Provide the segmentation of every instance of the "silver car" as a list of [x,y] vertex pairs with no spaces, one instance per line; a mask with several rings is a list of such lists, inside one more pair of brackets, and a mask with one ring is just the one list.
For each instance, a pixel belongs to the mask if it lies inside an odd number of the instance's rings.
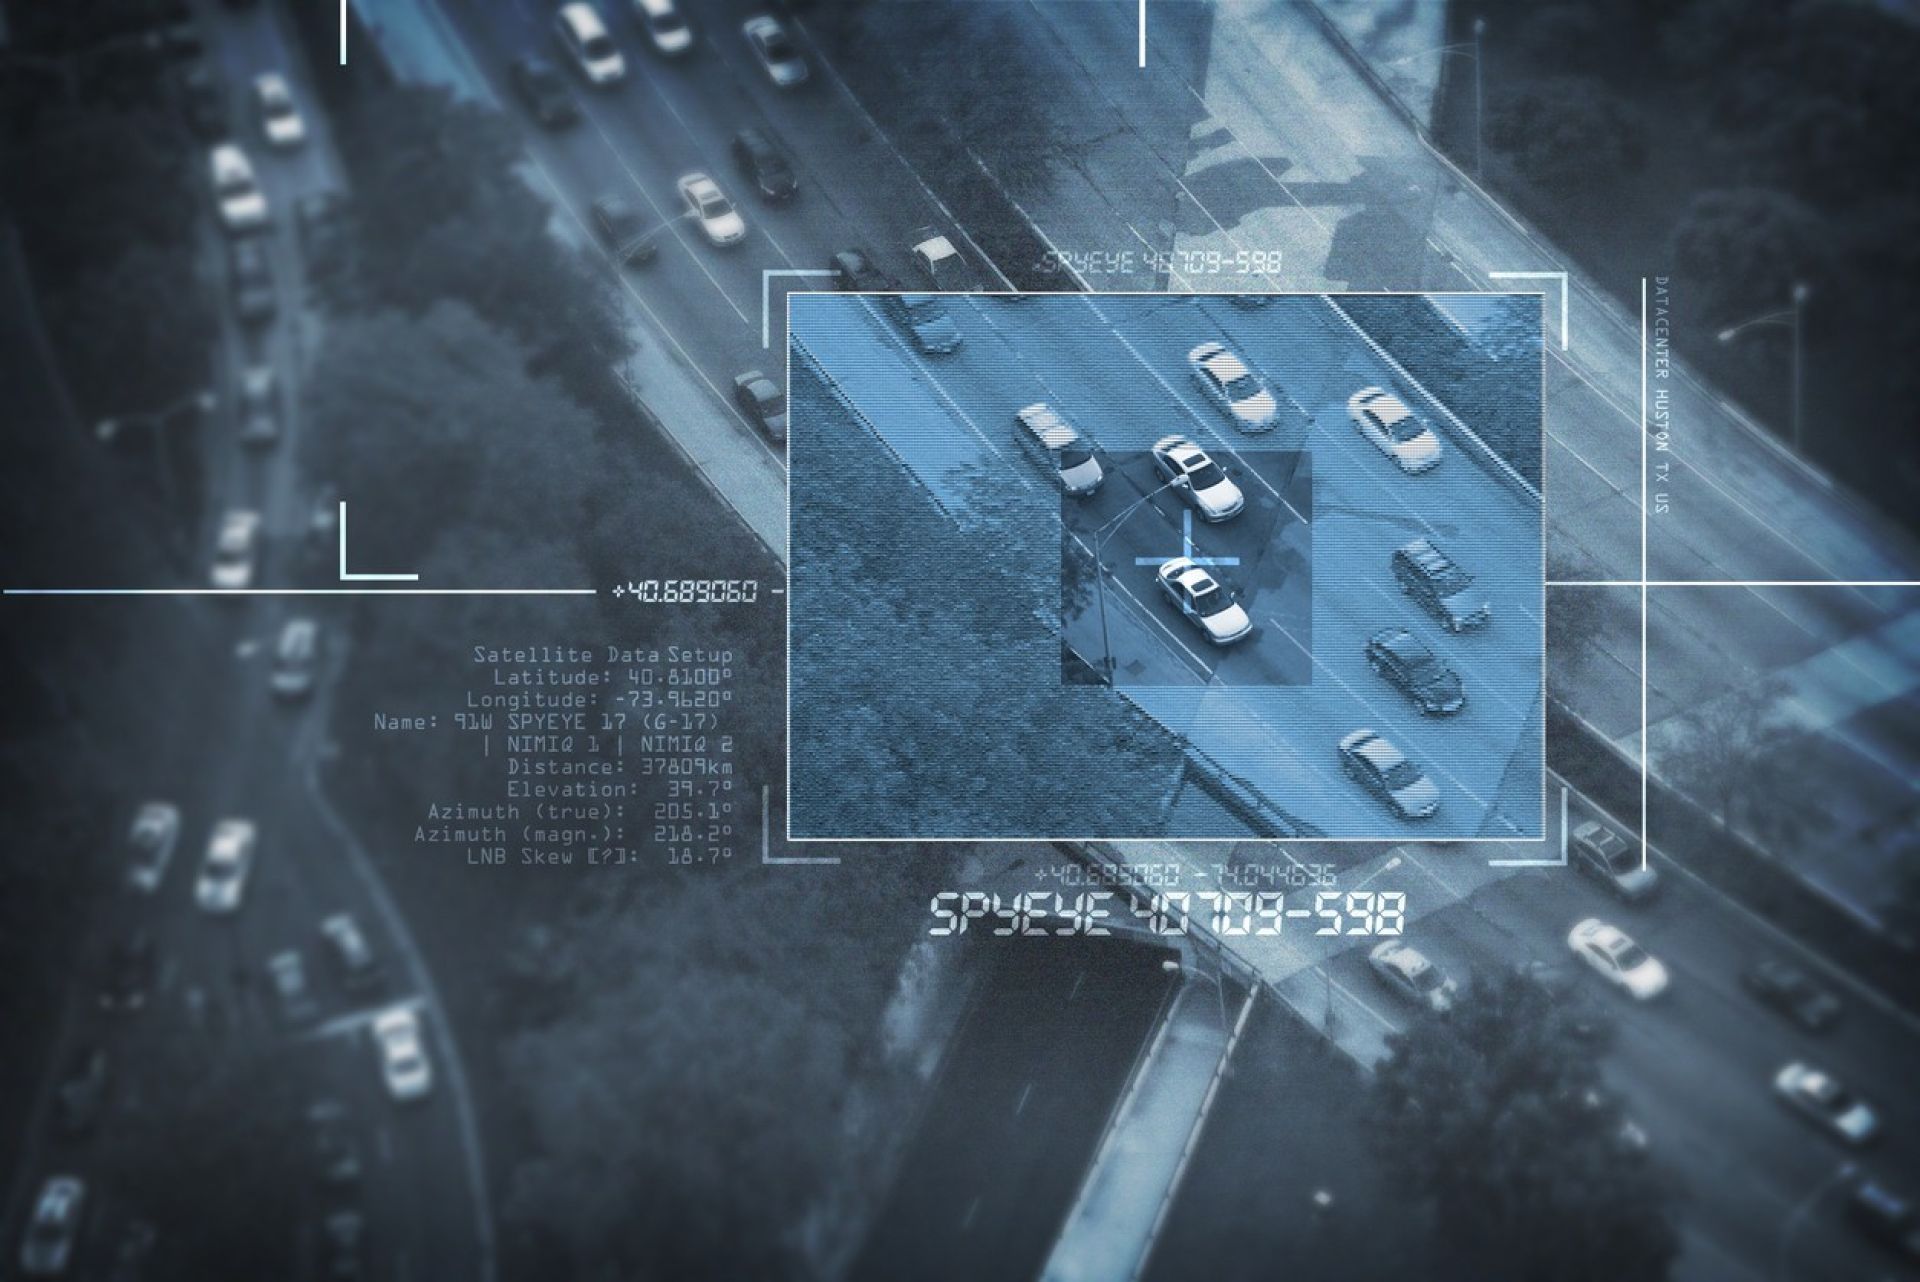
[[1219,342],[1209,341],[1195,346],[1188,354],[1189,365],[1199,389],[1243,431],[1260,432],[1271,430],[1276,425],[1278,405],[1274,395],[1237,354]]
[[1163,592],[1178,610],[1198,627],[1209,641],[1217,645],[1225,645],[1246,638],[1254,630],[1251,617],[1228,587],[1191,559],[1183,556],[1169,559],[1159,567],[1156,577]]
[[1081,498],[1093,494],[1104,481],[1104,473],[1088,439],[1045,403],[1034,403],[1016,411],[1015,437],[1021,448],[1055,479],[1066,494]]
[[1155,469],[1205,521],[1215,522],[1227,520],[1241,511],[1245,504],[1244,494],[1234,481],[1198,446],[1184,436],[1170,435],[1159,440],[1150,448]]

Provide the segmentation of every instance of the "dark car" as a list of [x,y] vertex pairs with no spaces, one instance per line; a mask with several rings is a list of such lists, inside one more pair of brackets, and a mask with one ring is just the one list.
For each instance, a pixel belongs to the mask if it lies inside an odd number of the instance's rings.
[[1862,1177],[1853,1187],[1846,1206],[1846,1219],[1866,1238],[1910,1263],[1920,1264],[1920,1215],[1912,1200],[1871,1177]]
[[271,270],[263,248],[255,239],[230,241],[230,286],[235,310],[241,321],[251,324],[265,323],[275,314],[276,306]]
[[1568,858],[1575,868],[1599,881],[1625,902],[1641,902],[1652,896],[1659,884],[1658,873],[1644,861],[1641,851],[1617,832],[1598,820],[1590,819],[1573,826],[1568,835]]
[[787,427],[787,407],[784,395],[773,380],[758,370],[752,370],[735,378],[736,400],[744,414],[776,442],[785,442]]
[[1761,1003],[1788,1017],[1808,1031],[1819,1032],[1831,1026],[1839,1017],[1843,1008],[1838,996],[1818,985],[1803,971],[1789,963],[1778,959],[1766,959],[1751,965],[1742,975],[1742,985]]
[[340,1210],[328,1215],[322,1224],[319,1242],[320,1251],[318,1276],[336,1282],[347,1282],[365,1277],[367,1273],[366,1224],[364,1217],[356,1210]]
[[230,122],[224,81],[205,63],[195,63],[182,68],[177,77],[177,86],[182,113],[190,130],[200,139],[211,142],[223,139],[230,134]]
[[306,1114],[312,1141],[315,1174],[320,1183],[337,1186],[353,1185],[360,1180],[363,1170],[359,1145],[352,1129],[347,1108],[336,1099],[320,1099],[311,1104]]
[[109,951],[98,1002],[103,1009],[115,1011],[134,1011],[144,1008],[153,987],[158,967],[157,947],[151,934],[143,929],[113,943]]
[[608,248],[623,265],[645,264],[655,256],[656,248],[650,220],[628,196],[618,193],[607,193],[596,198],[591,204],[591,215],[597,233]]
[[1567,964],[1533,959],[1518,967],[1519,975],[1546,996],[1566,1021],[1569,1031],[1583,1042],[1596,1047],[1603,1046],[1611,1040],[1613,1025],[1604,1012],[1594,1006],[1587,996],[1588,989],[1584,976]]
[[874,267],[864,253],[857,250],[847,250],[834,254],[828,266],[833,273],[835,289],[846,292],[886,292],[899,289],[898,282],[885,273]]
[[1474,578],[1444,553],[1430,539],[1416,538],[1394,551],[1391,558],[1392,569],[1402,590],[1451,632],[1458,633],[1485,625],[1491,618],[1490,606],[1484,593],[1474,590]]
[[1465,701],[1463,686],[1458,675],[1441,660],[1416,636],[1404,628],[1390,627],[1375,632],[1368,640],[1365,649],[1366,659],[1375,672],[1384,677],[1408,696],[1422,713],[1430,715],[1448,715],[1459,711]]
[[98,1046],[80,1046],[71,1053],[54,1093],[54,1114],[59,1129],[70,1135],[82,1135],[92,1130],[105,1108],[111,1077],[110,1059],[106,1050]]
[[962,346],[962,336],[939,296],[930,294],[891,294],[886,297],[885,305],[897,323],[910,334],[921,351],[928,354],[950,354]]
[[771,201],[784,201],[794,196],[798,188],[797,179],[783,149],[764,130],[749,128],[738,133],[732,143],[732,154],[740,171],[765,198]]
[[551,129],[570,125],[578,120],[579,112],[565,79],[554,65],[545,59],[535,56],[526,56],[515,60],[511,67],[510,76],[514,89],[531,116],[543,127]]
[[320,925],[323,947],[336,978],[348,992],[358,994],[376,990],[385,982],[384,970],[355,917],[349,913],[338,913],[325,918]]

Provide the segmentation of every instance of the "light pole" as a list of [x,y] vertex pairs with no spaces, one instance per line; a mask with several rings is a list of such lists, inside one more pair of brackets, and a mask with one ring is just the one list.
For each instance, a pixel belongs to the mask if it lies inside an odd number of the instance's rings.
[[159,409],[103,418],[95,424],[95,437],[104,445],[112,446],[126,429],[141,428],[150,431],[154,450],[159,457],[162,490],[169,510],[175,506],[176,494],[169,436],[166,430],[170,423],[184,415],[210,413],[219,401],[211,390],[204,389],[187,395]]
[[1484,110],[1483,41],[1487,21],[1482,17],[1476,17],[1471,24],[1471,37],[1469,41],[1452,43],[1389,60],[1385,65],[1394,66],[1427,56],[1464,56],[1472,59],[1474,68],[1474,171],[1476,179],[1483,177],[1483,132]]
[[1804,1220],[1833,1187],[1851,1177],[1856,1169],[1852,1162],[1843,1162],[1835,1171],[1816,1185],[1792,1211],[1783,1223],[1778,1248],[1775,1272],[1776,1282],[1790,1282],[1790,1249],[1793,1237]]
[[1124,521],[1140,507],[1156,496],[1171,488],[1183,488],[1190,483],[1183,474],[1168,481],[1142,495],[1099,529],[1094,534],[1093,555],[1103,648],[1102,673],[1106,683],[1111,686],[1114,662],[1110,641],[1104,584],[1105,574],[1103,551],[1105,543]]
[[1789,329],[1791,338],[1790,381],[1791,388],[1790,401],[1791,427],[1795,453],[1803,453],[1802,419],[1803,397],[1803,317],[1805,306],[1811,295],[1810,286],[1797,282],[1791,286],[1789,307],[1758,316],[1719,331],[1716,337],[1723,344],[1730,344],[1748,329],[1771,325]]

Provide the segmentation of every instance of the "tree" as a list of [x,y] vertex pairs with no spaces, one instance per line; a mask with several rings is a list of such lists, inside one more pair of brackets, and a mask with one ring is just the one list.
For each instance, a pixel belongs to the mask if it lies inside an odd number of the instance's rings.
[[1693,198],[1670,236],[1669,255],[1676,276],[1685,283],[1693,316],[1713,327],[1742,319],[1746,313],[1771,306],[1785,306],[1792,282],[1809,282],[1819,294],[1821,280],[1829,274],[1826,230],[1815,215],[1790,196],[1759,188],[1706,190]]
[[1507,154],[1518,173],[1545,193],[1564,198],[1599,194],[1645,161],[1644,130],[1638,118],[1599,79],[1569,76],[1528,83],[1497,95],[1489,107],[1486,134],[1487,143]]
[[135,242],[116,257],[83,269],[50,299],[47,311],[65,374],[87,404],[107,414],[157,411],[207,386],[209,350],[216,332],[210,304],[187,255],[176,249]]
[[918,902],[944,872],[920,852],[897,851],[807,879],[773,877],[757,867],[703,870],[631,898],[601,881],[583,883],[562,930],[517,948],[504,975],[522,998],[532,971],[537,990],[570,992],[565,1002],[536,1004],[537,1021],[506,1036],[499,1052],[507,1094],[525,1102],[532,1152],[508,1177],[502,1218],[510,1252],[540,1253],[543,1276],[633,1281],[698,1276],[775,1278],[807,1275],[801,1226],[848,1159],[851,1102],[859,1082],[910,1071],[878,1052],[882,1019],[919,920],[892,907]]
[[1651,767],[1690,793],[1715,815],[1722,829],[1732,830],[1737,804],[1744,800],[1751,805],[1764,797],[1770,772],[1762,767],[1769,754],[1780,747],[1787,732],[1779,717],[1779,706],[1787,692],[1784,683],[1776,678],[1732,687],[1679,717],[1679,737],[1669,750],[1650,759]]
[[[1582,670],[1602,653],[1596,644],[1611,616],[1612,589],[1591,586],[1547,588],[1546,603],[1546,643],[1550,660],[1558,660],[1569,673]],[[1554,550],[1547,555],[1547,579],[1578,584],[1606,577],[1588,556]]]
[[1596,1058],[1581,1048],[1571,1021],[1541,988],[1515,972],[1491,980],[1476,979],[1462,1001],[1447,1016],[1429,1015],[1388,1039],[1389,1057],[1379,1065],[1368,1099],[1374,1143],[1386,1169],[1399,1172],[1408,1192],[1432,1206],[1435,1229],[1433,1276],[1533,1282],[1611,1282],[1622,1277],[1649,1280],[1665,1277],[1679,1244],[1666,1212],[1667,1195],[1640,1148],[1623,1134],[1625,1119],[1604,1090]]

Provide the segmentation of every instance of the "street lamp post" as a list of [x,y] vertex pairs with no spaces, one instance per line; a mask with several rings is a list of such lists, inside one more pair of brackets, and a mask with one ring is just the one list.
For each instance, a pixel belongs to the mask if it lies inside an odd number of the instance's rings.
[[1487,25],[1484,17],[1476,17],[1471,26],[1471,37],[1469,41],[1451,43],[1390,60],[1384,65],[1395,66],[1426,56],[1462,56],[1471,58],[1474,65],[1474,171],[1476,179],[1483,176],[1484,83],[1483,66],[1483,38]]
[[1106,601],[1104,590],[1105,571],[1103,553],[1105,543],[1126,519],[1148,501],[1169,489],[1183,486],[1188,483],[1184,476],[1173,478],[1141,496],[1094,533],[1093,555],[1103,648],[1102,674],[1107,685],[1112,685],[1114,660],[1110,642]]
[[1795,453],[1803,453],[1802,415],[1803,411],[1804,361],[1803,320],[1805,306],[1811,295],[1810,286],[1797,282],[1791,286],[1789,307],[1764,314],[1720,330],[1716,337],[1723,344],[1731,343],[1749,329],[1772,325],[1789,329],[1791,342],[1790,373],[1790,401],[1791,429]]
[[104,445],[112,446],[128,429],[141,428],[150,432],[154,450],[159,459],[160,483],[169,511],[176,506],[176,490],[168,428],[173,421],[187,414],[204,414],[212,411],[219,401],[211,390],[202,389],[159,409],[103,418],[95,424],[95,437]]
[[1789,1282],[1791,1270],[1790,1250],[1793,1238],[1804,1220],[1833,1187],[1850,1178],[1856,1169],[1852,1162],[1843,1162],[1837,1169],[1817,1184],[1788,1215],[1782,1225],[1777,1254],[1775,1272],[1776,1282]]

